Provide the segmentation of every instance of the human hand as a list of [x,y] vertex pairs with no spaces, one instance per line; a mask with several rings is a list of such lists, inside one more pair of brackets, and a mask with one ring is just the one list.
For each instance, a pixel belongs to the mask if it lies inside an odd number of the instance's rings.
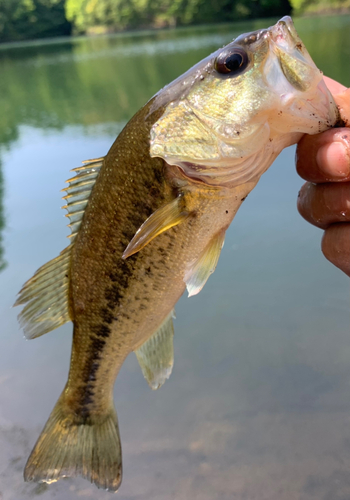
[[[307,181],[300,190],[297,204],[300,214],[310,223],[325,230],[322,240],[322,250],[326,258],[350,277],[350,128],[334,128],[317,135],[305,135],[298,144],[296,156],[296,163],[297,171],[301,177]],[[335,81],[325,77],[326,83],[339,107],[342,118],[347,126],[350,127],[350,90]]]

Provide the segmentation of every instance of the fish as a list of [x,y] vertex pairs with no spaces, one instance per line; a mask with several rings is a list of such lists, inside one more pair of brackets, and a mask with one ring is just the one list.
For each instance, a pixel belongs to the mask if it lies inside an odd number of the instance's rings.
[[125,359],[131,352],[135,353],[143,374],[152,389],[158,389],[169,378],[173,366],[174,306],[187,287],[189,297],[198,294],[216,268],[227,230],[241,204],[282,149],[295,143],[305,134],[319,133],[335,125],[339,119],[338,110],[320,71],[313,62],[289,17],[284,17],[272,27],[241,35],[200,62],[156,94],[130,119],[105,156],[84,162],[67,182],[65,201],[71,228],[71,243],[58,256],[41,267],[20,291],[16,305],[25,305],[18,318],[28,339],[36,338],[68,322],[73,321],[73,342],[68,380],[25,466],[24,477],[26,481],[52,483],[63,477],[82,476],[101,488],[114,492],[118,490],[122,477],[122,457],[118,421],[113,399],[114,382]]

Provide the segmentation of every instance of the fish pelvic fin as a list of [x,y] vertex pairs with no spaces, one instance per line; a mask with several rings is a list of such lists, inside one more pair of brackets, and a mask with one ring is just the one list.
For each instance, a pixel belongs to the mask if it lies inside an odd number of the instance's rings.
[[187,271],[184,278],[188,293],[188,297],[194,296],[200,292],[206,283],[211,274],[214,272],[217,265],[224,242],[225,236],[225,230],[221,230],[214,236],[196,260],[192,262]]
[[71,251],[71,247],[67,247],[61,252],[59,256],[51,260],[39,268],[31,279],[26,282],[20,291],[15,306],[19,305],[26,304],[18,317],[21,326],[23,327],[26,338],[31,339],[38,337],[58,327],[71,320],[68,301],[69,274]]
[[122,477],[122,458],[117,416],[113,406],[106,413],[79,421],[77,416],[67,409],[62,395],[53,410],[25,466],[24,475],[24,480],[51,484],[63,477],[70,477],[81,476],[89,480],[99,488],[114,492],[118,490]]
[[167,204],[155,211],[141,226],[137,231],[125,250],[122,257],[125,259],[138,252],[157,236],[171,228],[181,223],[191,214],[186,208],[186,206],[183,193],[179,195],[179,196]]
[[154,390],[159,389],[170,376],[173,368],[174,358],[173,338],[174,334],[173,319],[175,316],[173,311],[172,311],[155,333],[143,344],[135,352],[138,361],[143,374],[149,385]]

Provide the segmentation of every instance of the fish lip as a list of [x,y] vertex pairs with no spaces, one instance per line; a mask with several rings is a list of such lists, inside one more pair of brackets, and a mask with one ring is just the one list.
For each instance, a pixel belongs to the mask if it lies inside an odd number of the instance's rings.
[[279,20],[275,25],[268,28],[268,32],[273,41],[278,45],[282,38],[282,42],[288,42],[288,39],[292,41],[295,46],[302,45],[301,39],[300,39],[296,30],[293,22],[290,16],[285,16]]

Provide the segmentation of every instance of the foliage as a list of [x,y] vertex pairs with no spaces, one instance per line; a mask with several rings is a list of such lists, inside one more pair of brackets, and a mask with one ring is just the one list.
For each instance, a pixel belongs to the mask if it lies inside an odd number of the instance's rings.
[[67,17],[73,24],[77,32],[83,32],[97,26],[104,26],[108,29],[120,30],[141,27],[158,27],[229,21],[234,21],[239,19],[275,16],[288,14],[292,11],[289,0],[161,0],[104,0],[67,0],[66,9]]
[[88,33],[94,33],[98,34],[106,32],[121,31],[129,29],[169,27],[206,23],[228,22],[246,19],[281,16],[290,14],[293,7],[293,13],[298,15],[311,13],[339,11],[345,11],[350,9],[350,0],[0,0],[0,42],[69,35],[72,31],[77,34]]
[[233,21],[242,19],[285,15],[290,13],[291,9],[289,0],[0,0],[0,42],[7,41],[59,36],[70,34],[72,26],[75,33],[114,31],[151,27],[162,27],[203,23]]
[[10,41],[67,35],[71,34],[71,25],[67,20],[65,14],[65,0],[0,0],[0,42]]
[[350,7],[350,0],[291,0],[292,7],[295,14],[304,14],[327,13],[342,12],[349,11]]

